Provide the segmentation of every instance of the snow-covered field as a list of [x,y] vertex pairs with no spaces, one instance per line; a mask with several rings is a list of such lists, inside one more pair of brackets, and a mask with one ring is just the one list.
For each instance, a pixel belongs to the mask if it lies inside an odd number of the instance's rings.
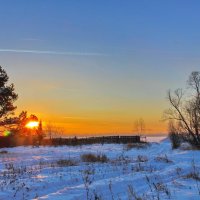
[[[167,139],[158,143],[152,143],[144,148],[131,148],[131,146],[115,144],[78,146],[72,147],[67,146],[59,147],[41,147],[37,148],[27,147],[21,147],[0,149],[0,200],[4,200],[16,199],[20,200],[25,199],[50,199],[61,200],[72,199],[76,200],[97,199],[113,200],[124,199],[153,199],[200,199],[200,167],[199,151],[193,150],[172,150],[170,143]],[[99,163],[83,162],[80,156],[87,153],[92,153],[97,155],[104,154],[110,159],[104,163]]]

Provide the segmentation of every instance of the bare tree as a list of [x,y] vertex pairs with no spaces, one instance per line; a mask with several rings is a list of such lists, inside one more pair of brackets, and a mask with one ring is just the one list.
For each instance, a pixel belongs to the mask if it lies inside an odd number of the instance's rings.
[[50,122],[49,121],[46,125],[46,132],[45,130],[47,137],[48,135],[49,139],[52,139],[53,131],[53,124]]
[[140,134],[144,133],[145,129],[145,123],[143,119],[144,118],[142,118],[135,120],[134,124],[135,130],[135,131]]
[[174,120],[178,122],[175,127],[179,130],[180,134],[184,134],[188,136],[187,139],[189,141],[196,145],[200,145],[200,72],[192,72],[187,82],[188,88],[190,92],[193,92],[187,98],[184,94],[182,89],[178,89],[173,92],[173,93],[169,90],[167,94],[167,98],[171,106],[171,108],[166,111],[165,112],[165,119]]
[[134,125],[134,130],[133,131],[137,133],[139,133],[139,124],[138,120],[135,120]]
[[50,120],[46,125],[45,131],[45,135],[50,139],[52,139],[56,137],[60,137],[64,135],[64,129],[62,127],[56,126],[57,125],[52,122]]

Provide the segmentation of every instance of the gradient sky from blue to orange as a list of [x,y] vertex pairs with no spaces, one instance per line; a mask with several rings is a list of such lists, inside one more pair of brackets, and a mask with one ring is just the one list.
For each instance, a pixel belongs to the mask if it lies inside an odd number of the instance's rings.
[[146,123],[147,132],[166,132],[166,124],[160,122],[163,110],[168,107],[166,99],[166,91],[170,88],[184,87],[188,76],[192,70],[200,70],[200,2],[196,0],[188,1],[184,0],[154,1],[145,0],[137,1],[119,1],[115,0],[103,1],[28,0],[6,1],[0,0],[0,63],[6,70],[10,77],[10,81],[15,83],[16,90],[19,94],[18,111],[25,110],[36,114],[45,121],[52,121],[65,128],[66,134],[107,133],[127,133],[132,132],[134,121],[142,116]]

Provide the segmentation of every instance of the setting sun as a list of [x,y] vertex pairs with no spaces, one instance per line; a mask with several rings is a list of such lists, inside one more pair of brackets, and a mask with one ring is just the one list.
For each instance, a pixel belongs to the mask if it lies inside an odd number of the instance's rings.
[[40,123],[36,121],[32,121],[26,124],[26,128],[31,128],[29,129],[37,128],[39,124]]

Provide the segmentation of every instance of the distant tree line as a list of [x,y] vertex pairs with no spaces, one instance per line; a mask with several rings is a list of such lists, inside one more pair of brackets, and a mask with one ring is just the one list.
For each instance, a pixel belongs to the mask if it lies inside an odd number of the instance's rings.
[[[44,138],[39,145],[46,146],[60,146],[64,145],[75,146],[80,145],[99,144],[109,144],[113,143],[120,144],[128,144],[134,147],[133,143],[137,143],[135,147],[137,148],[138,147],[139,149],[138,143],[142,144],[146,144],[147,143],[140,140],[140,136],[103,136],[101,137],[93,137],[79,138],[75,137],[71,138],[63,138],[59,137],[55,138]],[[17,137],[17,139],[14,135],[14,137],[5,137],[1,138],[0,143],[0,148],[5,147],[23,146],[32,145],[37,145],[36,141],[34,141],[34,137]]]

